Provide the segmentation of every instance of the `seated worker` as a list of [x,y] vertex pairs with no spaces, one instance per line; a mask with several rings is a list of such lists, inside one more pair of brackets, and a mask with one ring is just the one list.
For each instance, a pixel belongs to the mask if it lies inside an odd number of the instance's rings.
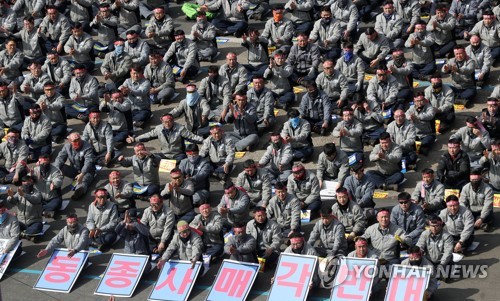
[[332,208],[321,208],[320,215],[320,220],[316,222],[309,238],[308,243],[313,246],[320,257],[330,257],[340,255],[347,255],[347,243],[343,225],[340,221],[336,219],[332,213]]

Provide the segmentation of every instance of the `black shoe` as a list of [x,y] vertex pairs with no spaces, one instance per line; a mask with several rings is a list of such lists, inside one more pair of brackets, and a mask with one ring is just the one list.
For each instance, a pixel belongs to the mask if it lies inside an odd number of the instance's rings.
[[142,128],[142,127],[144,123],[143,121],[134,121],[133,124],[133,126],[138,128]]
[[491,225],[487,223],[483,223],[485,224],[481,225],[481,229],[485,232],[491,232],[493,230]]
[[98,247],[98,250],[103,253],[105,253],[110,250],[110,247],[107,245],[102,245]]
[[226,175],[223,173],[214,173],[214,177],[219,180],[221,181],[225,181],[226,179]]
[[119,150],[125,146],[125,143],[123,142],[118,142],[116,143],[115,144],[115,150]]
[[41,235],[33,235],[31,236],[30,236],[29,240],[36,244],[40,242],[41,240]]
[[399,191],[399,189],[398,184],[388,184],[390,185],[386,185],[386,189],[388,190]]
[[71,197],[71,200],[74,201],[79,200],[85,193],[85,189],[84,187],[80,187],[76,189]]
[[321,128],[320,133],[321,136],[325,136],[326,132],[326,129],[325,128]]
[[64,140],[65,140],[63,136],[56,136],[54,140],[54,141],[56,144],[60,144],[64,142]]

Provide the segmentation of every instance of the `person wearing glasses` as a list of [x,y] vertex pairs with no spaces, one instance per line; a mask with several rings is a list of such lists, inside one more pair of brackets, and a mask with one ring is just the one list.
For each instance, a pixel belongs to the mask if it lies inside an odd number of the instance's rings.
[[406,192],[403,192],[398,195],[398,199],[399,205],[393,206],[391,213],[391,223],[398,226],[404,230],[412,241],[411,245],[415,245],[418,241],[419,238],[425,227],[425,215],[421,207],[412,200],[410,194]]
[[165,187],[161,193],[162,197],[168,200],[168,205],[173,211],[176,220],[183,220],[189,223],[193,220],[196,214],[194,211],[193,203],[194,185],[192,181],[184,178],[182,171],[178,168],[173,168],[170,172],[171,181],[165,185]]
[[442,219],[438,216],[434,214],[429,219],[429,229],[424,231],[421,235],[417,243],[417,245],[422,251],[426,259],[430,261],[437,269],[443,268],[452,263],[452,254],[454,245],[453,242],[453,237],[443,228],[444,224]]

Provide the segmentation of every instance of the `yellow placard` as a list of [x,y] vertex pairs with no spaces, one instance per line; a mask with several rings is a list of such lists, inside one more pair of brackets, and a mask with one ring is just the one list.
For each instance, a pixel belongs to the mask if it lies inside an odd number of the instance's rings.
[[266,259],[264,258],[258,257],[258,262],[260,266],[259,268],[259,272],[263,273],[265,271],[265,267]]
[[302,210],[301,213],[301,222],[303,223],[307,223],[311,221],[311,210]]
[[175,75],[181,74],[180,73],[182,70],[182,68],[178,66],[175,66],[172,68],[172,73]]
[[375,191],[373,195],[373,198],[376,199],[382,199],[387,198],[389,193],[388,192],[380,191]]
[[176,166],[176,160],[163,159],[160,161],[159,170],[161,172],[169,173],[172,169],[174,169]]
[[2,138],[2,142],[5,142],[6,141],[7,133],[9,129],[10,128],[4,128],[4,137]]
[[293,92],[296,94],[301,93],[306,91],[306,89],[302,87],[295,86],[294,88],[293,86]]
[[499,207],[500,209],[500,194],[494,194],[493,205],[495,207]]
[[444,196],[445,202],[446,200],[446,198],[451,195],[455,195],[458,199],[460,195],[460,190],[458,189],[445,189]]
[[277,49],[276,46],[268,46],[268,54],[271,56],[276,49]]
[[419,153],[421,146],[421,141],[415,141],[416,152]]
[[413,88],[415,88],[419,87],[419,83],[415,81],[413,83]]
[[436,119],[435,122],[435,130],[436,134],[438,134],[440,129],[440,125],[441,121],[438,119]]
[[235,152],[235,159],[240,159],[245,156],[246,152]]
[[465,109],[465,106],[461,104],[454,104],[454,109],[460,111]]
[[396,240],[401,243],[403,243],[403,242],[402,238],[398,235],[394,235],[395,240]]
[[372,80],[371,79],[375,76],[370,74],[365,74],[364,79],[366,81]]
[[350,235],[350,233],[345,233],[345,238],[348,239]]
[[278,116],[279,113],[279,109],[274,109],[274,116]]

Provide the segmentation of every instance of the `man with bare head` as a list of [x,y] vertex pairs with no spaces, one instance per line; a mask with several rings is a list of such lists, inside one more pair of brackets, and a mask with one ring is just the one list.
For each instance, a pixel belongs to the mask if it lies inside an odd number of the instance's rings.
[[494,61],[492,54],[492,50],[484,43],[479,35],[472,35],[470,39],[470,44],[465,49],[466,54],[474,63],[476,72],[474,74],[476,81],[476,86],[482,86],[485,81],[489,78],[490,70]]
[[194,220],[190,223],[190,227],[202,232],[203,233],[202,238],[204,246],[206,249],[205,254],[212,256],[212,261],[221,255],[222,255],[223,251],[222,228],[223,222],[222,218],[219,213],[211,208],[210,204],[206,203],[199,206],[200,213],[195,216]]
[[415,127],[411,121],[406,118],[404,110],[399,109],[394,112],[394,120],[388,126],[386,130],[390,135],[392,142],[400,146],[402,150],[403,154],[403,159],[406,160],[407,169],[409,165],[415,165],[418,157],[415,151],[415,147],[416,133]]
[[219,75],[223,77],[225,80],[229,82],[230,89],[232,93],[237,91],[246,89],[246,87],[248,80],[248,76],[247,71],[242,64],[238,62],[236,53],[230,51],[226,56],[226,63],[220,67],[219,71]]

